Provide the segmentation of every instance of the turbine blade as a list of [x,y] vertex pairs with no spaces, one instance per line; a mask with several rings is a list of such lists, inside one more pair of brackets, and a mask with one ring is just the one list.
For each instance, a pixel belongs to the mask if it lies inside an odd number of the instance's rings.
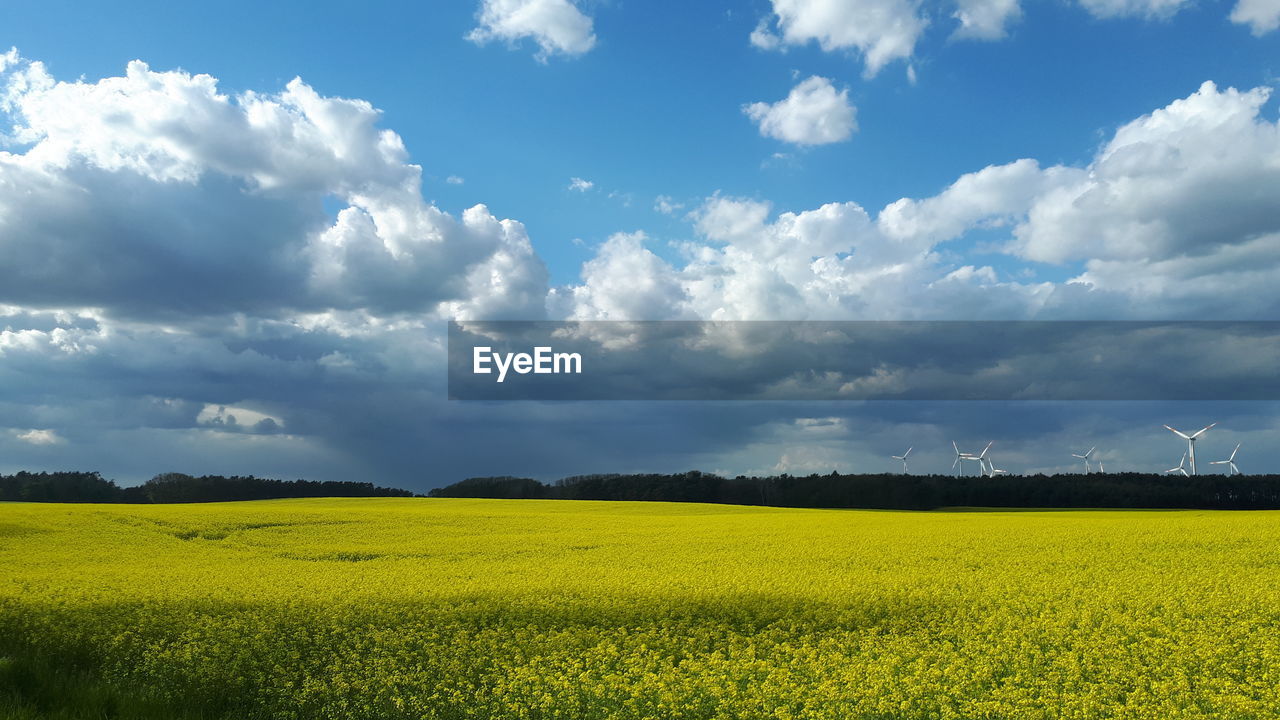
[[1189,439],[1195,439],[1218,424],[1215,422],[1203,428],[1192,435]]
[[904,459],[909,455],[913,448],[914,447],[909,447],[908,452],[907,450],[903,457]]
[[1233,460],[1241,446],[1241,444],[1237,444],[1237,445],[1231,454],[1229,460]]
[[1177,435],[1182,438],[1190,440],[1191,437],[1182,432],[1175,429],[1165,424],[1164,427]]
[[953,441],[953,448],[954,448],[957,455],[959,455],[960,451],[958,450],[958,446],[954,440]]

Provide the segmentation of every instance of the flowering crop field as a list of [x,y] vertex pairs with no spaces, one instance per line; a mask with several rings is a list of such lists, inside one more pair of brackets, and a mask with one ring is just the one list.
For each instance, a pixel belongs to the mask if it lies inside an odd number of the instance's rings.
[[[873,512],[651,503],[413,499],[341,499],[166,506],[0,504],[0,717],[403,718],[1274,718],[1280,715],[1280,513],[1183,511]],[[41,694],[41,673],[59,675],[65,691]],[[66,690],[73,680],[93,690]]]

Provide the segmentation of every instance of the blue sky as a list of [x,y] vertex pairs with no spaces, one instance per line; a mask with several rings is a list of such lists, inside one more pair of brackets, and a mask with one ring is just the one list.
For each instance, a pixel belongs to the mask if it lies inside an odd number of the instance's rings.
[[[0,266],[4,279],[0,380],[21,388],[0,405],[0,470],[78,465],[135,481],[166,469],[299,475],[375,473],[419,488],[484,472],[554,475],[618,469],[758,471],[787,467],[873,467],[882,449],[853,439],[868,422],[892,436],[877,412],[844,407],[846,435],[799,438],[831,409],[726,410],[653,436],[651,448],[592,457],[591,442],[558,450],[546,437],[494,457],[486,430],[551,417],[550,439],[570,411],[518,405],[491,411],[443,403],[438,338],[448,317],[620,319],[952,319],[1273,318],[1280,302],[1266,273],[1280,267],[1275,84],[1280,74],[1280,8],[1274,0],[1184,3],[1173,0],[1025,1],[793,0],[687,3],[548,0],[463,0],[431,3],[222,4],[15,2],[0,10],[0,47],[17,49],[0,68],[0,87],[9,88],[5,185],[43,199],[0,212]],[[315,137],[278,157],[263,126],[238,124],[193,89],[205,73],[237,114],[264,97]],[[1025,469],[1054,469],[1034,448],[1089,413],[1074,408],[1023,440]],[[438,479],[415,475],[423,432],[451,453]],[[591,409],[599,434],[634,433],[630,412]],[[380,131],[394,132],[404,152],[375,162],[348,154],[377,146]],[[278,423],[259,432],[218,424],[222,407]],[[335,130],[322,120],[343,99],[360,99],[379,112],[343,116]],[[956,12],[987,13],[986,37],[964,37]],[[104,92],[133,59],[148,65],[117,98]],[[127,459],[112,447],[122,440],[155,446],[156,459]],[[1253,407],[1236,410],[1259,439],[1273,420]],[[899,422],[946,436],[948,423],[927,413]],[[815,86],[828,105],[787,107],[784,99]],[[401,398],[397,407],[352,404],[353,393]],[[310,108],[287,88],[296,76],[319,99]],[[1154,464],[1156,445],[1114,460]],[[349,420],[362,414],[386,426],[374,434]],[[186,123],[218,141],[168,131]],[[147,79],[171,82],[162,93],[145,94]],[[577,46],[540,51],[549,36]],[[104,93],[59,91],[79,81]],[[440,235],[444,250],[416,245]]]
[[[426,176],[424,195],[452,213],[483,201],[500,217],[519,218],[529,229],[556,282],[572,282],[590,252],[572,239],[595,245],[614,232],[644,229],[655,238],[654,250],[690,234],[686,223],[653,212],[654,198],[663,194],[689,206],[714,193],[768,199],[779,209],[798,210],[850,199],[872,210],[899,198],[933,195],[963,173],[1028,156],[1046,163],[1083,164],[1115,126],[1194,90],[1205,79],[1242,89],[1271,84],[1280,74],[1278,32],[1255,39],[1247,26],[1230,22],[1227,3],[1190,4],[1169,18],[1098,18],[1074,2],[1031,2],[1001,40],[955,40],[956,21],[943,6],[923,9],[931,21],[911,59],[893,61],[869,79],[856,51],[823,52],[814,42],[779,53],[757,49],[746,39],[771,7],[758,2],[665,3],[584,2],[593,18],[597,45],[580,57],[555,56],[538,63],[531,39],[477,45],[464,38],[477,22],[472,2],[366,3],[356,13],[347,3],[176,5],[156,2],[107,6],[68,2],[12,3],[3,13],[3,42],[47,64],[58,78],[112,76],[135,58],[155,68],[214,74],[225,91],[275,91],[297,75],[327,95],[363,98],[384,112],[382,124],[398,132]],[[850,92],[859,128],[848,142],[802,150],[762,136],[740,109],[744,103],[780,100],[795,83],[794,75],[827,77]],[[567,191],[571,176],[596,183],[590,194]],[[907,65],[916,66],[916,85],[906,80]],[[466,180],[457,186],[444,182],[451,175]]]

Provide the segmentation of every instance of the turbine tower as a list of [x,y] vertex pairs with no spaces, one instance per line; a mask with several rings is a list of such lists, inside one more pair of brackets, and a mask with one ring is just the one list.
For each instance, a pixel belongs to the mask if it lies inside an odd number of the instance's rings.
[[1096,448],[1091,446],[1090,450],[1083,454],[1076,454],[1072,453],[1072,456],[1079,459],[1082,459],[1085,469],[1085,474],[1089,474],[1090,470],[1089,459]]
[[903,470],[903,474],[909,474],[907,460],[908,457],[913,448],[914,447],[909,447],[907,451],[901,456],[890,456],[894,459],[902,460]]
[[1188,441],[1188,453],[1190,460],[1190,475],[1196,475],[1197,473],[1195,454],[1195,442],[1199,437],[1217,424],[1215,422],[1190,435],[1186,434],[1167,425],[1163,426],[1180,437]]
[[1234,462],[1234,459],[1241,445],[1237,443],[1237,445],[1227,460],[1213,461],[1209,464],[1225,464],[1229,465],[1228,475],[1235,474],[1242,474],[1241,472]]
[[1178,466],[1169,469],[1164,472],[1169,473],[1179,472],[1185,476],[1189,476],[1185,466],[1187,458],[1187,453],[1184,452],[1184,454]]

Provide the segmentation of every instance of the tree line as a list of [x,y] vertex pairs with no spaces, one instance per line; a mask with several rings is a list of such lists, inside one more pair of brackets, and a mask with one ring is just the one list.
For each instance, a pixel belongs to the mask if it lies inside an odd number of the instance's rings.
[[1280,509],[1280,475],[1202,475],[1190,477],[1140,473],[970,476],[875,474],[842,474],[728,478],[696,471],[677,474],[600,474],[569,477],[552,483],[510,476],[472,478],[428,492],[431,497],[662,501],[741,504],[789,507],[924,510],[948,507],[1247,509]]
[[[874,474],[727,477],[696,471],[674,474],[600,474],[571,476],[551,483],[511,476],[470,478],[429,492],[430,497],[694,502],[791,507],[926,510],[946,507],[1280,509],[1280,475],[1203,475],[1190,477],[1137,473],[1080,474],[982,477],[969,476]],[[160,474],[137,486],[123,487],[95,472],[24,472],[0,476],[0,501],[134,503],[181,503],[323,497],[412,497],[411,491],[377,486],[367,482],[282,480],[243,476]]]
[[45,472],[35,473],[23,471],[10,475],[0,475],[0,501],[126,503],[181,503],[324,497],[412,497],[411,491],[377,486],[367,482],[295,480],[291,481],[244,476],[203,475],[198,477],[181,473],[166,473],[157,475],[139,486],[120,487],[113,480],[105,479],[97,472]]

